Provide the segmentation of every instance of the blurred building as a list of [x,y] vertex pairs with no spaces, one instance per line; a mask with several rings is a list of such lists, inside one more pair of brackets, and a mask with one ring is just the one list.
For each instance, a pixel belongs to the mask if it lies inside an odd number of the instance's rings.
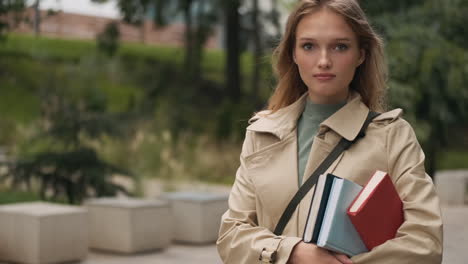
[[[41,35],[62,38],[94,39],[105,27],[110,22],[118,21],[122,42],[142,42],[146,44],[156,44],[182,46],[184,42],[185,25],[181,14],[168,17],[165,27],[156,27],[153,22],[154,14],[150,11],[147,15],[147,20],[142,27],[133,26],[122,22],[118,7],[115,1],[111,1],[102,4],[94,3],[90,0],[40,0],[40,29]],[[259,0],[259,7],[262,13],[262,38],[267,42],[272,42],[266,38],[277,38],[284,26],[289,3],[295,0]],[[241,17],[241,36],[243,43],[248,47],[249,32],[253,30],[250,22],[251,14],[251,1],[246,1],[240,9]],[[213,26],[213,30],[206,43],[205,48],[222,48],[224,44],[223,14],[219,14],[220,20]],[[27,20],[14,30],[21,33],[34,33],[34,23],[35,15],[34,8],[30,7],[26,10]],[[206,6],[195,3],[193,9],[195,11],[200,8],[206,8]],[[267,22],[276,13],[278,23]],[[177,2],[171,1],[168,5],[176,6]],[[196,23],[196,17],[193,22]]]
[[[146,44],[153,44],[181,46],[184,42],[184,24],[179,22],[169,24],[163,27],[156,27],[151,20],[146,20],[142,28],[124,23],[119,19],[99,16],[78,14],[61,11],[52,12],[45,10],[40,10],[41,16],[40,31],[41,35],[60,38],[83,39],[94,40],[99,33],[102,32],[107,24],[116,21],[118,22],[122,42],[142,42]],[[207,39],[206,48],[218,48],[220,40],[218,31],[214,31],[212,35]],[[34,27],[32,22],[23,22],[15,30],[14,32],[34,34]],[[33,8],[28,8],[26,12],[27,21],[33,21],[35,13]]]

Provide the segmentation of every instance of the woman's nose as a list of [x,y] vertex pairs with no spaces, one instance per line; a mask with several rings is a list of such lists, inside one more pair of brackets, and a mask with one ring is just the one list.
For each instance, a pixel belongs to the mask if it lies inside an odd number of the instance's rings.
[[327,51],[322,51],[320,55],[320,57],[318,63],[318,67],[322,69],[327,69],[331,68],[332,64],[332,63],[331,59],[330,59]]

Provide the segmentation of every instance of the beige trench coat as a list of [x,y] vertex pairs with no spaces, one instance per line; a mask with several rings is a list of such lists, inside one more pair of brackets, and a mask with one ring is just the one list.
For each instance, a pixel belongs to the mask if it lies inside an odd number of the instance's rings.
[[[224,263],[246,264],[257,263],[270,263],[270,259],[276,259],[275,263],[286,263],[294,246],[301,241],[313,189],[301,202],[285,229],[282,236],[276,236],[272,233],[283,211],[298,189],[297,154],[297,142],[296,123],[304,108],[307,93],[296,102],[267,117],[258,115],[251,119],[251,124],[248,128],[240,157],[240,164],[229,199],[229,210],[223,215],[217,245],[218,251]],[[401,108],[382,114],[371,123],[364,138],[356,143],[341,155],[327,171],[336,175],[364,185],[376,170],[386,171],[390,174],[404,205],[404,213],[405,221],[398,231],[395,239],[390,240],[368,252],[353,257],[352,262],[360,264],[442,263],[442,222],[439,201],[430,177],[424,171],[424,155],[410,125],[400,117]],[[352,140],[356,137],[369,111],[358,94],[353,94],[346,105],[322,123],[314,140],[304,175],[304,182],[325,158],[342,137]]]

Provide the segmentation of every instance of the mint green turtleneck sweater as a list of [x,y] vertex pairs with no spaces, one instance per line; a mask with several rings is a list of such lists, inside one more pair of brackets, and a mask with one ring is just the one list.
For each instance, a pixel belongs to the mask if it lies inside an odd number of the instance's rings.
[[319,128],[320,123],[321,123],[329,117],[347,103],[345,102],[334,104],[315,104],[308,98],[303,112],[300,117],[298,121],[297,129],[297,133],[298,141],[297,139],[298,159],[298,180],[299,186],[301,186],[304,175],[305,168],[309,157],[314,137],[317,133]]

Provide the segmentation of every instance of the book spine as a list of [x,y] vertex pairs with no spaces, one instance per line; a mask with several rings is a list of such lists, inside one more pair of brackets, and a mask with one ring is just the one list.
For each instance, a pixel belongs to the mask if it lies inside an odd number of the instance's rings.
[[327,244],[326,238],[328,237],[331,231],[331,227],[334,223],[335,219],[336,208],[341,195],[341,189],[343,185],[343,179],[334,179],[331,189],[336,189],[335,195],[330,195],[328,204],[324,216],[323,220],[323,224],[318,236],[317,245],[319,246],[323,246]]
[[335,178],[339,179],[340,178],[331,174],[327,174],[326,180],[324,188],[322,195],[322,199],[319,208],[316,221],[313,232],[311,242],[317,244],[318,239],[323,222],[323,218],[328,202],[332,186]]

